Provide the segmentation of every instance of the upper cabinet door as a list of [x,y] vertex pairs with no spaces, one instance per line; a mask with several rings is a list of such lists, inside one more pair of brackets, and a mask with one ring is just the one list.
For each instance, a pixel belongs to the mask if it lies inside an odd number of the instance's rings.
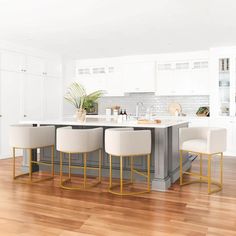
[[51,60],[46,60],[45,71],[45,75],[52,77],[61,77],[62,75],[62,65],[60,61],[56,60],[49,59]]
[[206,60],[197,60],[192,62],[191,75],[191,79],[193,94],[202,95],[209,95],[210,93],[209,82],[209,78],[208,61]]
[[2,70],[12,72],[25,72],[25,55],[20,53],[13,52],[7,51],[2,51],[0,55],[1,55],[0,64],[1,71]]
[[41,57],[27,56],[26,60],[27,68],[27,73],[31,74],[32,75],[37,75],[41,76],[45,74],[45,63],[44,59],[40,58]]
[[155,83],[155,77],[156,71],[155,62],[136,62],[134,63],[128,63],[124,65],[124,81],[123,85],[124,87],[124,91],[128,93],[131,92],[155,92],[156,88]]

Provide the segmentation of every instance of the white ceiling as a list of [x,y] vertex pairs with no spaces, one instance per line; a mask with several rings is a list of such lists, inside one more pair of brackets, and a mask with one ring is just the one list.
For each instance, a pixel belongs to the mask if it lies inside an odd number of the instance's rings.
[[26,46],[34,47],[79,58],[101,57],[126,55],[198,50],[203,50],[213,46],[223,46],[236,45],[236,0],[0,0],[0,40],[6,40]]

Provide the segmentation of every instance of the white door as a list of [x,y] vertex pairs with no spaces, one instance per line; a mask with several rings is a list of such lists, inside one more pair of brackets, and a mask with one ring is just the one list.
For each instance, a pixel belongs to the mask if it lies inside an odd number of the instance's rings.
[[60,61],[56,60],[49,59],[45,61],[46,65],[45,63],[45,71],[47,76],[54,77],[61,77],[62,75],[62,66]]
[[158,63],[157,68],[157,80],[156,91],[157,95],[171,95],[176,93],[176,90],[174,86],[173,87],[174,77],[174,71],[172,67],[172,63],[168,63]]
[[27,56],[26,58],[27,72],[28,74],[42,76],[45,74],[46,70],[45,66],[45,62],[44,59],[40,58],[41,57]]
[[124,85],[124,91],[128,93],[129,92],[155,92],[156,88],[155,83],[156,85],[156,73],[155,62],[136,62],[134,63],[128,63],[124,65],[124,82],[123,87]]
[[9,145],[9,126],[13,124],[17,124],[18,123],[20,119],[21,105],[20,93],[21,81],[21,73],[2,71],[0,72],[1,82],[1,91],[0,97],[1,105],[1,115],[0,122],[1,120],[0,143],[0,147],[1,157],[10,157],[12,153],[11,154],[11,149]]
[[202,95],[208,95],[210,94],[209,81],[209,74],[208,65],[208,61],[204,60],[206,61],[194,61],[192,65],[191,73],[191,77],[192,88],[193,94]]
[[26,68],[25,67],[25,56],[24,54],[8,51],[2,51],[0,55],[1,55],[0,61],[1,61],[0,65],[0,69],[5,71],[18,72],[24,72]]
[[38,120],[42,118],[42,111],[43,105],[42,107],[43,101],[43,78],[42,76],[38,76],[26,74],[23,79],[23,112],[22,116],[23,115],[22,119],[25,120]]
[[43,94],[43,105],[44,103],[43,110],[43,118],[46,119],[59,119],[61,116],[61,106],[63,98],[62,91],[62,83],[60,78],[46,76],[44,79],[44,83],[43,85],[44,89]]

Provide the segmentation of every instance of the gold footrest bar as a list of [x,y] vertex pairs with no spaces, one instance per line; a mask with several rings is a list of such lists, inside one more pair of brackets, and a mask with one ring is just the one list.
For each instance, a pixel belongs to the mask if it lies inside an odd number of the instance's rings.
[[[181,187],[182,186],[196,183],[204,183],[208,184],[208,180],[192,180],[190,181],[189,181],[182,183]],[[215,181],[211,181],[211,185],[215,185],[219,188],[210,191],[209,194],[220,191],[222,190],[222,186],[219,182]]]
[[69,177],[68,179],[62,180],[60,184],[60,187],[64,189],[71,190],[78,190],[90,188],[95,187],[100,184],[101,184],[101,181],[99,181],[93,184],[86,184],[86,186],[84,186],[78,187],[80,186],[75,187],[71,186],[70,188],[70,186],[66,186],[66,184],[71,182],[71,180]]
[[51,163],[46,163],[38,161],[31,161],[31,163],[45,165],[50,166],[54,165]]
[[147,190],[147,191],[132,192],[121,192],[123,193],[112,191],[113,190],[108,190],[108,192],[116,195],[123,196],[128,196],[137,195],[140,194],[149,193],[151,192]]
[[148,178],[148,174],[144,174],[144,173],[139,171],[135,169],[133,169],[133,172],[144,177]]
[[198,177],[203,178],[209,179],[208,178],[208,176],[204,176],[194,172],[183,172],[183,174],[185,174]]

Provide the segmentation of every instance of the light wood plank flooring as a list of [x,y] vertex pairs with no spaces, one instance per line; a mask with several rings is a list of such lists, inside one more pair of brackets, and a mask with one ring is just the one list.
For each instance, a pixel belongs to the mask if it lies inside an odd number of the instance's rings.
[[[84,191],[74,191],[64,190],[58,187],[59,181],[58,176],[55,180],[31,185],[19,183],[12,181],[12,170],[11,159],[0,160],[0,235],[5,236],[11,235],[34,236],[51,236],[102,235],[100,236],[133,235],[145,236],[154,235],[189,235],[193,236],[210,235],[223,235],[225,236],[236,235],[236,158],[225,158],[224,165],[224,188],[222,192],[214,194],[209,197],[206,193],[206,186],[198,184],[187,186],[180,188],[178,183],[174,184],[170,190],[166,192],[155,192],[138,196],[126,197],[120,197],[107,193],[108,182],[105,180],[102,185],[97,188],[91,189]],[[213,173],[217,175],[217,161],[213,163]]]

